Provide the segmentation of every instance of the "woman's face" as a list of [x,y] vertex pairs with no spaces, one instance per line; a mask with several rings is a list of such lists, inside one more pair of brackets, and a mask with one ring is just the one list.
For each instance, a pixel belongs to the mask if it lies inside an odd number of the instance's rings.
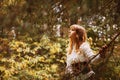
[[75,38],[76,34],[76,31],[74,29],[70,29],[69,34],[69,38]]

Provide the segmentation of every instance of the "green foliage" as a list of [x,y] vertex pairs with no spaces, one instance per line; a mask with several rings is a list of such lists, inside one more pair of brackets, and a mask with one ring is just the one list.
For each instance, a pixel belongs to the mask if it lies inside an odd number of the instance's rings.
[[[7,79],[13,80],[11,79],[17,80],[21,79],[28,80],[47,80],[52,79],[50,80],[56,79],[60,79],[63,77],[64,71],[66,65],[65,60],[66,62],[66,50],[68,42],[68,40],[67,39],[57,38],[52,41],[48,36],[44,35],[40,40],[39,42],[35,42],[30,39],[30,43],[29,40],[25,42],[16,40],[7,41],[9,40],[0,38],[0,42],[4,42],[0,46],[5,48],[0,48],[1,53],[0,56],[0,78],[4,80],[9,80]],[[96,77],[96,79],[102,78],[100,79],[106,80],[106,78],[112,78],[110,79],[116,78],[116,79],[120,77],[120,76],[118,76],[120,72],[119,67],[119,63],[118,66],[115,66],[114,63],[115,65],[114,60],[113,62],[109,62],[109,64],[105,65],[107,66],[99,69],[97,68],[99,67],[94,68],[99,72],[99,70],[103,70],[106,72],[102,74],[103,75],[97,74],[95,75],[100,77]],[[88,41],[91,43],[91,40],[90,37]],[[96,51],[94,48],[95,52],[97,52],[98,48]],[[119,61],[119,58],[115,58],[118,59]]]
[[[120,30],[120,21],[119,23],[120,18],[119,13],[120,13],[119,9],[120,1],[118,0],[99,0],[101,1],[95,0],[69,0],[71,1],[63,0],[1,0],[0,3],[0,38],[0,52],[0,79],[3,80],[43,80],[52,79],[50,80],[59,79],[59,76],[60,78],[63,70],[64,72],[65,66],[66,54],[66,49],[68,42],[67,36],[69,28],[68,29],[69,25],[76,23],[81,25],[86,28],[86,29],[88,33],[88,41],[89,41],[92,48],[97,53],[100,47],[111,40],[116,32]],[[120,41],[120,37],[118,37],[115,42],[117,44],[113,53],[117,53],[114,56],[115,58],[113,62],[110,61],[111,59],[107,62],[109,62],[102,70],[97,72],[99,72],[103,71],[103,75],[99,75],[102,73],[99,73],[97,79],[100,80],[107,80],[114,79],[119,80],[120,76],[120,72],[119,67],[120,64],[119,59],[120,59],[119,55],[119,51],[120,47],[118,46]],[[57,25],[61,25],[61,31],[60,29],[61,37],[56,37],[56,29],[57,28],[53,27]],[[13,36],[11,33],[11,27],[15,27],[16,38],[13,41]]]
[[[2,51],[0,57],[1,57],[0,64],[0,70],[1,78],[6,80],[7,79],[15,79],[15,80],[19,79],[23,79],[27,80],[32,79],[38,80],[37,79],[41,80],[42,79],[56,79],[54,78],[58,79],[60,74],[56,71],[58,71],[60,66],[58,65],[65,65],[65,59],[66,59],[65,55],[66,41],[67,40],[58,38],[58,41],[61,43],[50,41],[50,39],[46,36],[44,35],[40,41],[41,42],[36,42],[28,43],[20,41],[14,40],[10,41],[8,45],[10,50],[10,53],[8,53],[4,51]],[[2,43],[6,43],[7,40]],[[5,45],[1,46],[3,47]],[[7,55],[10,54],[10,56]],[[3,40],[2,38],[1,40]]]

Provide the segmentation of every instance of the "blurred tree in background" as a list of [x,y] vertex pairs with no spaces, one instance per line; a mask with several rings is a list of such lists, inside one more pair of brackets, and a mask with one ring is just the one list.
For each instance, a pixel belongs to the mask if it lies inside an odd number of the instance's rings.
[[[21,79],[30,80],[30,79],[34,80],[49,79],[53,80],[56,79],[60,79],[61,68],[65,68],[66,49],[68,42],[68,37],[67,35],[69,30],[69,26],[72,24],[79,24],[86,28],[88,35],[88,40],[91,44],[92,47],[95,52],[98,52],[99,48],[110,41],[116,33],[120,31],[120,0],[0,0],[0,55],[0,75],[1,79],[9,80],[7,79],[16,80]],[[118,37],[112,45],[108,53],[110,53],[110,57],[104,61],[105,65],[98,65],[101,67],[98,69],[96,69],[97,75],[96,79],[99,80],[119,80],[120,78],[120,60],[119,62],[120,56],[119,50],[120,48],[120,37]],[[63,65],[65,66],[61,66],[61,64]],[[103,72],[100,71],[102,70]]]

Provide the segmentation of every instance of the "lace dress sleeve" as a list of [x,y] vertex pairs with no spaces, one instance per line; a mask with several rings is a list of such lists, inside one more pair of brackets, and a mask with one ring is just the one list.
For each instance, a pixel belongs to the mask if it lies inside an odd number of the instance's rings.
[[[88,61],[89,60],[97,54],[94,54],[91,48],[90,47],[89,43],[86,42],[82,44],[81,47],[81,48],[86,56],[88,57]],[[95,64],[101,61],[101,59],[100,55],[96,56],[91,62],[93,64]]]

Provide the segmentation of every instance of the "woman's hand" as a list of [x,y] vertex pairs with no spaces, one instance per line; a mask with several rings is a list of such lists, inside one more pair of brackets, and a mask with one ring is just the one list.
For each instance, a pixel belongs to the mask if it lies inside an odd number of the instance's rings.
[[106,53],[107,49],[107,45],[103,45],[105,46],[102,46],[101,50],[99,51],[100,55],[101,58],[105,58]]

